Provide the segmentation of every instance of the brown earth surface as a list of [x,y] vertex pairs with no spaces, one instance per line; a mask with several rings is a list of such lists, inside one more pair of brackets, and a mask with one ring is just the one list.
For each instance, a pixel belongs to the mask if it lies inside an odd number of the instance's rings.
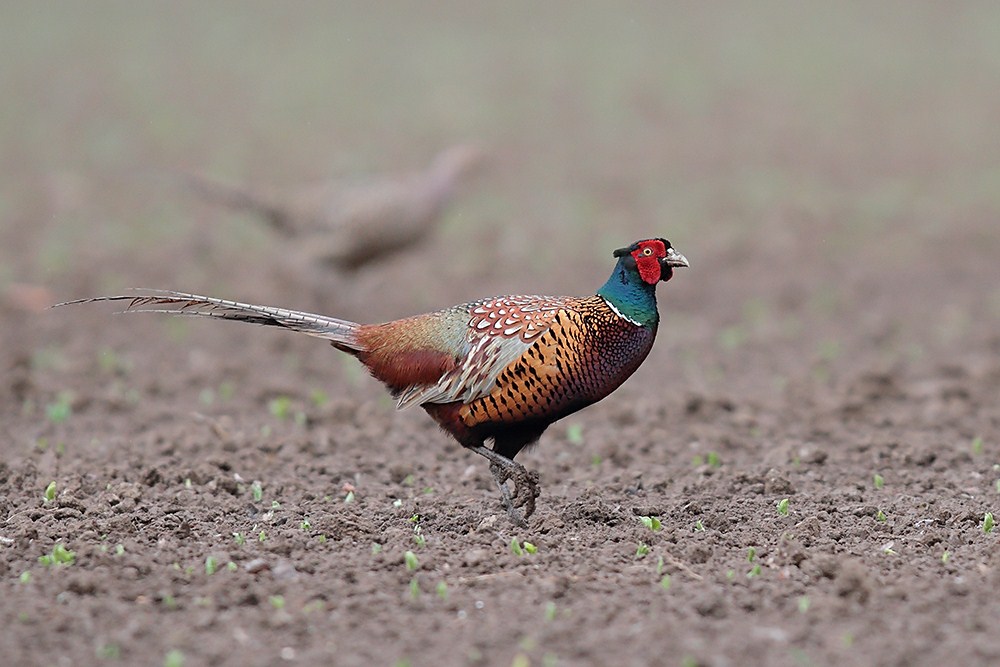
[[[1000,529],[985,531],[984,516],[1000,512],[1000,17],[994,4],[846,4],[813,12],[798,4],[634,9],[629,15],[594,6],[569,17],[545,5],[529,26],[496,8],[344,5],[334,9],[246,5],[239,16],[198,4],[49,6],[39,3],[0,23],[6,108],[0,131],[0,663],[14,665],[756,665],[1000,665]],[[500,293],[590,293],[611,270],[611,249],[653,234],[669,237],[693,264],[659,289],[662,323],[654,353],[612,397],[553,426],[519,461],[541,474],[540,507],[526,530],[508,524],[484,461],[456,445],[419,410],[400,412],[354,361],[313,338],[241,325],[113,313],[108,304],[46,310],[52,302],[142,286],[176,288],[374,322]],[[419,167],[441,144],[468,138],[490,145],[494,163],[459,201],[432,242],[350,278],[323,274],[283,256],[252,219],[201,205],[142,170],[150,166],[209,165],[232,179],[289,182],[322,174]],[[62,546],[74,553],[70,564],[45,564]]]

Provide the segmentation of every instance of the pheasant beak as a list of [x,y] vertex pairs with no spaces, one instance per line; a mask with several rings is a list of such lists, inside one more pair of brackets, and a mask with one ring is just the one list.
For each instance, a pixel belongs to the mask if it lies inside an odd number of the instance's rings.
[[674,268],[689,267],[689,263],[685,256],[679,253],[671,247],[667,251],[667,255],[660,262],[665,266]]

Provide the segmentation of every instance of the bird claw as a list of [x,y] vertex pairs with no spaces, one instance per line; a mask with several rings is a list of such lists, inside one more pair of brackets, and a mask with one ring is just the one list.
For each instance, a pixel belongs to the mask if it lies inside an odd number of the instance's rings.
[[[528,470],[518,463],[514,463],[511,468],[506,468],[494,463],[490,467],[501,494],[501,502],[512,523],[523,528],[527,527],[527,520],[535,511],[535,499],[540,495],[539,476],[537,472]],[[507,481],[512,481],[513,491],[507,486]],[[518,510],[523,507],[523,514]]]

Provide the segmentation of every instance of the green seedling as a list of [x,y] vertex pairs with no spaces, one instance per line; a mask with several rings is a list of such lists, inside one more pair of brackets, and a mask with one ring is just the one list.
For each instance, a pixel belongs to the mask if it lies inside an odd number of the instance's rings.
[[950,551],[946,550],[942,553],[941,559],[941,563],[946,565],[949,561],[951,556]]
[[75,561],[75,552],[68,549],[61,543],[57,543],[53,548],[51,553],[39,557],[39,563],[46,567],[55,565],[59,566],[64,565],[72,565]]
[[664,569],[664,560],[662,555],[658,557],[656,568],[656,573],[658,576],[662,574]]
[[350,504],[355,501],[355,492],[352,490],[348,491],[344,498],[344,504]]
[[119,660],[121,653],[120,648],[117,644],[109,643],[108,644],[104,644],[96,650],[97,657],[109,660]]
[[436,593],[439,598],[444,601],[447,601],[448,597],[448,588],[446,582],[442,581],[437,584],[436,589]]
[[413,577],[409,584],[410,597],[415,600],[419,598],[421,593],[418,580],[416,577]]
[[246,540],[245,536],[239,532],[234,532],[232,533],[235,543],[239,546],[243,546]]
[[780,516],[787,516],[789,513],[789,504],[790,502],[788,498],[784,498],[777,503],[777,510]]
[[267,538],[266,531],[262,529],[258,534],[258,538],[259,542],[266,542]]
[[797,604],[799,612],[804,614],[809,610],[811,603],[809,596],[800,596],[797,601]]
[[183,667],[185,660],[183,652],[177,649],[172,649],[164,656],[163,667]]
[[516,556],[520,557],[524,555],[524,551],[517,537],[513,537],[510,545],[510,549],[512,553]]
[[747,561],[752,563],[756,558],[757,551],[755,547],[751,546],[747,548],[747,553],[746,557]]
[[324,544],[326,543],[328,538],[326,534],[320,534],[317,538],[317,539],[320,544]]
[[697,532],[704,532],[706,529],[703,523],[700,519],[695,522],[694,531]]
[[56,400],[46,405],[46,415],[49,420],[54,423],[60,423],[66,421],[72,414],[72,401],[74,397],[73,393],[69,391],[61,391],[57,396]]
[[995,488],[997,493],[1000,494],[1000,479],[997,479],[995,482]]
[[635,558],[641,558],[650,553],[651,547],[647,544],[640,542],[637,547]]
[[655,532],[662,530],[662,524],[660,520],[656,517],[652,516],[640,516],[639,518],[645,527]]
[[226,566],[227,571],[232,572],[238,571],[238,567],[236,563],[232,561],[229,561]]
[[300,523],[300,529],[304,531],[308,531],[311,530],[311,524],[308,519],[309,518],[303,518],[303,519]]
[[594,454],[591,458],[591,465],[596,468],[602,466],[602,457],[598,454]]
[[115,545],[115,555],[117,556],[121,556],[125,554],[125,548],[123,544],[119,543]]
[[556,618],[557,612],[557,604],[553,601],[548,601],[546,605],[545,610],[544,616],[545,620],[551,622]]
[[529,555],[537,553],[537,548],[532,542],[525,541],[523,544],[524,551]]
[[251,485],[251,491],[254,502],[261,502],[263,495],[262,486],[260,482],[256,480],[254,480]]
[[884,486],[884,478],[880,474],[876,473],[873,476],[873,484],[876,490],[881,490]]
[[408,571],[414,571],[419,568],[419,561],[417,557],[413,552],[408,550],[404,554],[404,560],[405,566]]
[[671,583],[671,578],[669,574],[666,574],[661,577],[660,585],[663,590],[669,590]]
[[276,500],[272,500],[271,504],[271,508],[272,510],[281,508],[280,502]]
[[994,527],[994,516],[992,512],[986,512],[984,516],[982,524],[982,528],[983,532],[988,534],[993,531]]
[[762,575],[762,568],[760,564],[755,564],[747,573],[746,577],[751,578],[756,577]]
[[880,508],[875,516],[875,519],[879,522],[885,522],[887,521],[887,517],[885,513]]
[[216,559],[212,556],[207,556],[205,563],[205,571],[207,575],[212,575],[216,573],[217,567],[217,563]]
[[715,468],[721,467],[722,464],[720,456],[717,452],[713,451],[709,451],[706,456],[706,462],[710,467]]
[[382,544],[376,542],[372,544],[371,551],[372,555],[377,555],[382,553],[383,548]]
[[971,450],[973,454],[977,456],[983,454],[984,445],[982,437],[976,436],[971,443]]
[[268,405],[269,410],[272,415],[279,419],[286,419],[289,415],[291,410],[292,400],[289,396],[279,396],[271,400]]
[[27,571],[22,572],[19,578],[19,582],[23,584],[30,583],[32,576],[31,572],[26,570]]
[[310,401],[318,408],[323,408],[329,401],[329,397],[327,393],[321,389],[314,389],[310,394]]
[[55,500],[57,491],[57,485],[55,481],[51,481],[47,486],[44,492],[43,497],[45,503],[49,503]]
[[281,594],[269,596],[269,602],[274,609],[278,610],[282,610],[285,606],[285,599]]
[[584,441],[582,424],[576,423],[572,423],[567,426],[566,436],[569,442],[574,445],[582,445]]

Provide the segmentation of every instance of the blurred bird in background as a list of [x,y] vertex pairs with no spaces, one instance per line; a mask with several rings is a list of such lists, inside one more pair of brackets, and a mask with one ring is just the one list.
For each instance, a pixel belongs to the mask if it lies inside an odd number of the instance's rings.
[[458,144],[441,151],[425,170],[358,181],[335,180],[285,188],[254,187],[225,183],[195,172],[183,172],[178,175],[188,189],[207,201],[255,215],[289,245],[299,262],[303,259],[328,267],[339,273],[350,273],[419,244],[431,236],[463,183],[483,166],[487,154],[481,147],[471,144]]

